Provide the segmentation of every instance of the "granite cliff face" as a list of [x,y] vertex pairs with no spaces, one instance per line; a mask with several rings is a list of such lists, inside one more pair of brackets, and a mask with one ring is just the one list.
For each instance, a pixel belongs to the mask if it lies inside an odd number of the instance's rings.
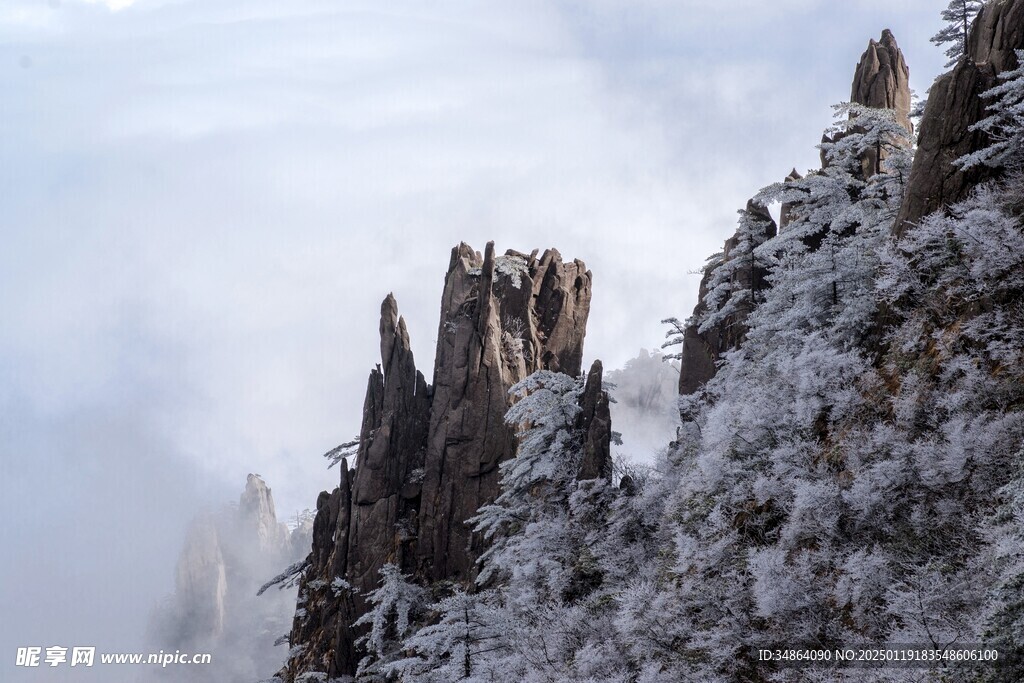
[[[679,392],[684,395],[694,393],[716,374],[717,364],[723,354],[740,346],[746,334],[745,319],[756,302],[752,301],[735,313],[701,332],[698,320],[707,313],[706,297],[709,291],[710,270],[706,270],[699,287],[698,302],[682,336],[681,365]],[[911,99],[909,84],[909,69],[892,33],[885,29],[879,41],[871,40],[856,66],[851,91],[851,101],[873,108],[888,108],[896,111],[898,121],[908,130],[913,129],[909,117]],[[760,215],[765,225],[764,236],[769,237],[785,229],[800,206],[788,203],[782,206],[778,229],[765,207],[751,200],[745,209],[746,213]],[[768,286],[766,269],[756,268],[736,268],[733,287],[754,291]],[[868,152],[861,161],[863,177],[867,178],[877,173],[884,156],[878,152]],[[738,233],[725,242],[721,262],[728,262],[739,239]],[[791,181],[801,178],[795,169],[784,180]],[[823,142],[833,142],[834,138],[823,137]],[[823,155],[822,168],[827,165]]]
[[994,176],[993,170],[983,167],[976,167],[965,172],[957,168],[953,162],[960,157],[985,146],[986,141],[982,133],[970,131],[970,127],[984,117],[986,103],[980,95],[996,84],[998,73],[1017,67],[1016,50],[1024,48],[1024,3],[1019,0],[986,3],[974,20],[965,49],[965,56],[948,72],[938,77],[931,87],[919,131],[918,144],[904,202],[896,223],[896,232],[901,235],[925,215],[963,199],[975,185]]
[[[543,368],[579,376],[591,293],[591,274],[582,261],[565,262],[556,250],[526,254],[509,250],[499,257],[490,242],[482,256],[463,243],[453,249],[443,290],[433,381],[429,386],[415,365],[406,325],[391,294],[380,306],[381,364],[369,375],[355,469],[342,462],[339,487],[318,497],[311,552],[300,583],[299,606],[290,636],[291,656],[279,676],[289,682],[306,673],[322,672],[331,677],[354,674],[361,656],[355,644],[358,634],[350,625],[368,609],[363,595],[377,587],[381,567],[390,562],[425,585],[440,580],[471,583],[483,542],[464,522],[498,495],[499,463],[515,454],[515,437],[503,418],[510,404],[509,388],[532,373]],[[610,477],[608,397],[601,387],[602,368],[598,361],[589,372],[579,420],[587,435],[581,478]]]
[[[699,288],[697,305],[685,329],[682,342],[679,394],[689,394],[694,392],[715,375],[717,361],[725,352],[739,347],[746,333],[745,320],[756,301],[751,299],[737,311],[701,332],[699,321],[707,311],[708,306],[705,300],[709,292],[710,271],[706,271]],[[758,265],[748,268],[737,268],[731,279],[731,286],[756,292],[767,287],[767,270]],[[778,229],[767,209],[753,200],[749,200],[743,212],[761,226],[757,240],[762,242],[774,236]],[[721,263],[729,262],[740,242],[740,236],[738,232],[724,243]],[[792,208],[787,206],[787,218]]]

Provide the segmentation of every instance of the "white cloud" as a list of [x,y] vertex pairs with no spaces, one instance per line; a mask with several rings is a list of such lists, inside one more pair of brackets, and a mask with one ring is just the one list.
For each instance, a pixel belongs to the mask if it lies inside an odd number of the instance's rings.
[[135,4],[135,0],[84,0],[90,4],[102,4],[112,11],[119,11],[127,8]]

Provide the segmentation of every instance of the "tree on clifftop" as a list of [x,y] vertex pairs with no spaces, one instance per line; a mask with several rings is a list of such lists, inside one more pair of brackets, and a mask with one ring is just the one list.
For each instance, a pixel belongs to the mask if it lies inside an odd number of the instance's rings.
[[984,4],[979,0],[950,0],[949,4],[941,15],[947,25],[931,38],[931,42],[940,46],[948,43],[952,43],[945,53],[949,60],[945,66],[951,68],[965,53],[966,42],[971,24]]

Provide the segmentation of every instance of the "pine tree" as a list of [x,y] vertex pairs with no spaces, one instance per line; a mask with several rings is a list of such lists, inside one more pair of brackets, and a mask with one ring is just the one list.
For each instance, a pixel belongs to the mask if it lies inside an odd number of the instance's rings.
[[941,14],[943,20],[948,24],[931,38],[931,42],[939,46],[949,43],[950,44],[945,53],[949,60],[945,66],[952,67],[965,53],[965,48],[971,24],[981,9],[984,3],[979,0],[950,0],[947,7]]
[[[1017,656],[1017,661],[977,675],[960,672],[957,680],[1019,681],[1021,656],[1019,587],[1022,583],[1020,533],[1024,424],[1024,359],[1019,351],[1024,347],[1024,236],[1019,219],[1009,211],[1006,183],[988,183],[946,211],[927,216],[886,254],[880,290],[904,322],[892,333],[892,349],[888,372],[904,367],[902,386],[894,402],[897,430],[890,438],[894,449],[908,453],[907,464],[915,475],[898,493],[906,500],[886,516],[900,520],[903,541],[893,546],[903,557],[917,560],[902,566],[888,601],[904,628],[892,636],[925,641],[985,642],[999,648],[1001,662]],[[887,487],[879,480],[874,483],[882,491]]]
[[426,591],[422,587],[410,582],[397,566],[389,563],[380,568],[380,587],[367,596],[373,607],[354,622],[353,626],[370,626],[370,631],[356,642],[369,653],[359,664],[357,673],[360,680],[383,680],[387,665],[398,658],[402,640],[413,632],[414,622],[422,610],[426,599]]
[[[539,371],[513,386],[509,393],[520,398],[506,414],[506,422],[519,427],[519,447],[515,457],[501,464],[501,493],[493,504],[482,507],[478,515],[469,521],[493,543],[481,558],[482,571],[477,582],[485,584],[493,577],[510,576],[524,588],[531,583],[531,590],[558,592],[557,586],[565,581],[562,552],[565,548],[560,537],[563,529],[568,502],[581,456],[581,438],[576,429],[576,418],[580,410],[578,401],[583,389],[583,379],[549,371]],[[527,540],[532,547],[522,547]]]
[[955,163],[965,169],[981,165],[993,167],[1001,167],[1010,171],[1019,171],[1024,163],[1024,50],[1016,50],[1018,68],[999,74],[1001,83],[982,93],[982,97],[990,101],[987,107],[988,116],[970,127],[972,131],[982,131],[988,135],[991,142],[986,147],[958,159]]
[[1002,503],[990,523],[988,534],[991,545],[985,565],[995,571],[994,589],[981,616],[982,636],[987,645],[998,649],[1002,658],[1016,662],[1018,666],[1007,671],[992,671],[988,680],[1008,683],[1015,679],[1019,666],[1024,665],[1024,578],[1024,451],[1016,453],[1017,469],[1010,481],[999,492],[998,498]]
[[404,640],[403,649],[412,654],[386,666],[388,672],[399,676],[403,683],[450,683],[455,681],[492,680],[497,674],[490,665],[509,649],[503,634],[501,613],[487,602],[493,596],[487,592],[471,594],[456,585],[449,596],[429,606],[426,611],[435,615],[431,623]]
[[[879,267],[878,254],[899,208],[911,164],[913,137],[898,121],[893,110],[876,109],[845,102],[834,107],[836,122],[826,132],[826,140],[820,147],[827,166],[796,180],[767,186],[756,196],[761,203],[784,202],[794,206],[792,220],[784,231],[758,248],[758,254],[773,265],[768,279],[773,287],[789,296],[773,295],[751,316],[749,336],[761,336],[761,348],[774,345],[766,339],[780,331],[790,333],[820,330],[850,346],[864,337],[877,302],[871,285]],[[882,159],[878,173],[865,177],[864,158]]]
[[[639,477],[629,479],[629,496],[602,479],[578,481],[583,435],[576,422],[584,379],[541,370],[513,387],[511,393],[519,398],[505,418],[518,429],[519,448],[516,457],[502,464],[501,494],[471,522],[492,541],[490,549],[481,557],[480,594],[490,607],[484,619],[477,611],[477,629],[491,640],[488,654],[469,663],[476,680],[525,681],[600,681],[627,680],[633,663],[628,642],[616,625],[618,614],[616,597],[626,579],[650,578],[655,547],[650,542],[649,515],[657,515],[658,504],[652,504],[642,513],[631,504],[641,496]],[[447,623],[457,631],[466,625],[464,606],[461,623],[456,609]],[[496,672],[485,678],[483,671]]]
[[764,206],[752,201],[745,208],[740,210],[737,230],[722,258],[713,257],[705,267],[708,273],[707,292],[703,301],[706,311],[697,319],[700,333],[727,320],[737,321],[744,318],[762,299],[763,293],[760,274],[771,262],[756,249],[774,236],[776,226]]

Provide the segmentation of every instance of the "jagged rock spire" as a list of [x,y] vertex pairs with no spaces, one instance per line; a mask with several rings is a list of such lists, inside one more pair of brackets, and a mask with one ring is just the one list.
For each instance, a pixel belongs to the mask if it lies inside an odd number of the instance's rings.
[[[303,616],[294,621],[290,644],[304,648],[280,673],[288,682],[304,672],[325,670],[332,677],[354,674],[358,659],[354,643],[359,634],[350,625],[368,609],[363,596],[377,586],[379,568],[391,562],[423,583],[440,580],[471,581],[482,543],[465,522],[499,494],[499,464],[515,453],[514,432],[504,421],[511,386],[541,368],[576,376],[580,374],[593,277],[582,261],[565,262],[555,249],[527,254],[510,250],[499,256],[490,242],[482,255],[463,243],[453,248],[443,291],[432,387],[415,368],[407,328],[390,293],[382,302],[380,324],[381,364],[369,375],[356,466],[351,472],[343,460],[339,487],[319,497],[309,564],[300,589],[306,596]],[[601,365],[596,363],[588,378],[580,426],[587,433],[582,478],[610,477],[608,397],[601,388]],[[336,577],[345,581],[354,591],[332,589]]]
[[[914,129],[909,117],[911,103],[911,91],[909,85],[909,69],[893,34],[889,29],[884,29],[879,41],[871,39],[856,67],[852,83],[850,102],[877,109],[889,109],[896,112],[897,121],[910,133]],[[880,172],[881,164],[885,157],[881,150],[869,150],[861,160],[863,178],[868,178]],[[821,151],[821,160],[823,169],[828,165],[824,151]],[[833,142],[840,138],[829,138],[827,134],[822,137],[822,142]]]
[[581,481],[597,479],[601,479],[610,483],[612,479],[612,462],[610,452],[611,422],[609,400],[608,394],[602,389],[603,371],[603,364],[598,360],[593,363],[588,375],[580,401],[581,410],[577,422],[578,426],[584,434],[584,452],[577,479]]
[[397,302],[391,293],[382,301],[379,327],[381,356],[381,365],[370,373],[364,407],[356,469],[353,481],[349,547],[346,564],[349,581],[364,588],[375,587],[380,567],[389,562],[400,563],[401,544],[396,539],[396,528],[406,523],[416,506],[420,491],[414,471],[422,467],[430,413],[430,397],[424,377],[416,368],[405,320],[399,316]]
[[851,101],[875,108],[891,109],[897,111],[898,121],[909,131],[913,130],[909,115],[911,104],[911,93],[909,85],[909,69],[893,34],[888,28],[882,31],[880,41],[870,40],[868,46],[857,65],[851,89]]
[[418,562],[424,574],[432,579],[471,577],[480,542],[461,521],[473,516],[481,505],[495,498],[498,492],[498,464],[514,453],[513,432],[504,422],[511,386],[538,369],[548,369],[576,376],[581,371],[582,349],[590,303],[592,276],[582,261],[564,262],[557,250],[549,249],[540,256],[511,251],[496,257],[493,243],[488,243],[483,258],[463,243],[453,250],[443,293],[434,380],[434,400],[426,455],[421,514],[422,526],[417,546]]

